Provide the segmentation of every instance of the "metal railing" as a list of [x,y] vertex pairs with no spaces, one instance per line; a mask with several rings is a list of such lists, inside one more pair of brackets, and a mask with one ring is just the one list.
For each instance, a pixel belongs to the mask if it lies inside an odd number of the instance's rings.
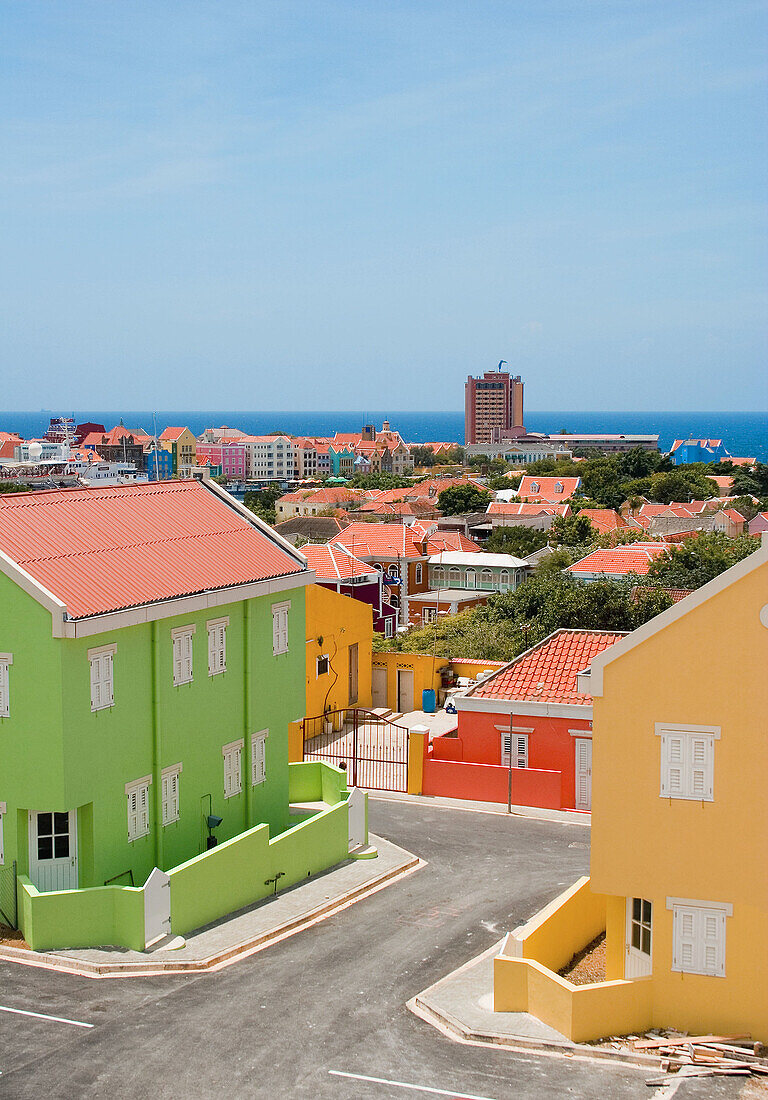
[[408,728],[394,723],[372,711],[361,708],[347,708],[303,719],[303,760],[323,760],[347,769],[350,786],[357,787],[407,792],[409,737]]

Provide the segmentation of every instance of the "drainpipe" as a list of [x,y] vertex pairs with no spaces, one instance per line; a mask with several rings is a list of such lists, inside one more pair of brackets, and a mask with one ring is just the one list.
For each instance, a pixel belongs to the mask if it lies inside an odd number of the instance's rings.
[[152,673],[152,786],[154,794],[153,805],[154,862],[156,867],[162,868],[162,802],[160,757],[161,751],[160,720],[160,655],[159,624],[156,620],[151,623]]
[[243,675],[244,704],[243,709],[244,722],[243,779],[245,794],[244,814],[245,818],[243,831],[250,829],[252,808],[251,763],[251,741],[250,737],[251,725],[250,626],[250,600],[246,599],[243,603],[243,660],[244,664]]

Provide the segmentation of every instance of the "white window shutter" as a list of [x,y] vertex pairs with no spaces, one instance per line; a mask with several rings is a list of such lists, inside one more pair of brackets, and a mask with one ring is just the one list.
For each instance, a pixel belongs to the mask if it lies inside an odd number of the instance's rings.
[[677,907],[674,912],[674,961],[678,969],[691,971],[698,968],[697,933],[697,914],[693,909]]
[[10,717],[9,694],[9,664],[5,661],[0,662],[0,717]]
[[516,735],[516,767],[521,768],[527,768],[528,764],[528,739],[527,735]]
[[216,671],[216,628],[210,628],[208,631],[208,671],[209,675],[214,675]]
[[138,789],[134,788],[128,792],[127,797],[128,831],[129,839],[135,839],[138,834]]
[[91,709],[99,709],[101,706],[101,658],[96,657],[91,660],[90,665]]
[[173,639],[173,676],[174,684],[180,684],[182,677],[182,640],[179,636]]
[[139,822],[141,833],[144,836],[149,830],[149,791],[148,786],[143,786],[139,788]]
[[510,762],[512,738],[511,733],[504,733],[502,736],[502,765],[508,767]]
[[106,654],[102,659],[102,696],[104,705],[112,706],[114,703],[113,678],[113,658],[112,654]]
[[712,786],[709,767],[711,740],[706,738],[691,737],[690,742],[690,788],[689,793],[691,797],[696,798],[712,797]]

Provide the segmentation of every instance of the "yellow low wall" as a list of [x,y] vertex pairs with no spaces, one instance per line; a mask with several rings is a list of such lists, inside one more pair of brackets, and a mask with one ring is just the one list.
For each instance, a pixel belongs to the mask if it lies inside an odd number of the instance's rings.
[[652,1022],[652,977],[632,981],[618,980],[577,987],[534,960],[499,956],[494,961],[494,1011],[527,1012],[574,1042],[584,1042],[601,1038],[610,1034],[624,1034],[646,1030]]
[[563,967],[582,949],[606,929],[606,896],[591,892],[589,877],[584,876],[545,907],[523,926],[508,936],[503,951],[505,955],[534,960],[551,970],[557,971]]
[[609,1034],[624,1034],[652,1027],[653,985],[651,977],[632,981],[620,979],[578,986],[555,973],[606,929],[607,897],[591,891],[589,878],[584,876],[519,929],[507,936],[501,953],[494,961],[494,1010],[530,1013],[571,1040],[581,1042],[597,1039]]

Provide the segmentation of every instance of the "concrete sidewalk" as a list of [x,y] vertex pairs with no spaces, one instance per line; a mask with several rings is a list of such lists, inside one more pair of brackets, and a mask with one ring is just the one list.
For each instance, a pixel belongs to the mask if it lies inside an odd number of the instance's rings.
[[418,857],[383,839],[370,834],[370,844],[379,852],[375,858],[351,859],[302,883],[182,937],[166,937],[144,952],[121,948],[89,948],[42,952],[6,947],[0,949],[0,960],[76,973],[91,977],[141,976],[209,971],[228,965],[291,935],[389,885],[404,875],[424,865]]
[[409,802],[433,808],[469,811],[516,817],[525,817],[564,824],[577,825],[589,828],[591,824],[591,816],[589,812],[570,810],[553,810],[545,808],[513,805],[511,816],[507,812],[507,805],[501,803],[472,801],[446,797],[407,794],[398,792],[368,789],[367,792],[369,799]]
[[662,1060],[657,1056],[616,1050],[575,1043],[528,1013],[497,1012],[493,1011],[493,961],[504,942],[500,940],[480,955],[419,994],[406,1004],[410,1011],[454,1039],[516,1049],[545,1051],[571,1057],[577,1056],[612,1060],[645,1067],[659,1068]]

